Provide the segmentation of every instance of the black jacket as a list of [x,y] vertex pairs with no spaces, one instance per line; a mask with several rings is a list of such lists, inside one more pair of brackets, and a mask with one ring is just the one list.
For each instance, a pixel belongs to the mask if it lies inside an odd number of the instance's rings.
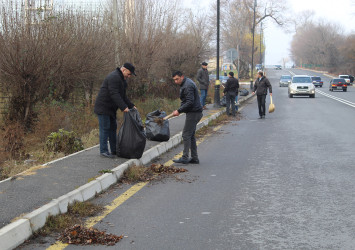
[[209,85],[209,79],[208,70],[206,69],[200,68],[197,73],[197,77],[196,75],[197,80],[199,83],[200,89],[203,90],[207,90]]
[[180,93],[181,105],[179,109],[178,110],[179,113],[198,112],[202,112],[202,108],[199,95],[198,90],[195,83],[190,79],[189,78],[185,78],[180,86]]
[[227,82],[226,82],[224,91],[222,92],[226,93],[230,93],[233,94],[238,95],[239,84],[239,80],[233,77],[229,78],[228,78]]
[[99,115],[108,115],[112,117],[116,117],[116,112],[119,107],[123,112],[127,107],[130,109],[134,107],[134,105],[127,97],[126,93],[127,83],[120,69],[118,68],[107,76],[102,84],[95,103],[94,112]]
[[260,81],[259,78],[255,81],[254,89],[253,91],[258,95],[267,95],[267,88],[269,89],[269,93],[272,93],[272,87],[268,79],[264,76],[263,76]]

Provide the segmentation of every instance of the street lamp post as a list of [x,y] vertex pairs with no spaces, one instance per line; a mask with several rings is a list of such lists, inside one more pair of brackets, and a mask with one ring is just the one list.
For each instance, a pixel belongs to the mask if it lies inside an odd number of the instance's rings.
[[253,15],[254,13],[253,21],[252,36],[253,34],[252,43],[252,57],[251,70],[251,74],[250,89],[253,89],[253,82],[254,74],[253,76],[254,62],[254,47],[255,31],[255,11],[256,13],[255,9],[257,4],[257,0],[254,0]]
[[217,64],[216,75],[215,88],[214,103],[214,107],[220,107],[220,88],[219,71],[219,45],[220,39],[219,41],[220,31],[220,0],[217,0]]

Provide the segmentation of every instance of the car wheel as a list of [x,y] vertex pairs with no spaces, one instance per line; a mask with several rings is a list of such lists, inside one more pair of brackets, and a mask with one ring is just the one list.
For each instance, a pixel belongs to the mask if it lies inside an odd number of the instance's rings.
[[343,89],[344,92],[347,92],[347,89]]
[[289,98],[293,98],[293,95],[291,94],[289,94]]
[[315,94],[313,94],[308,97],[312,98],[315,98]]

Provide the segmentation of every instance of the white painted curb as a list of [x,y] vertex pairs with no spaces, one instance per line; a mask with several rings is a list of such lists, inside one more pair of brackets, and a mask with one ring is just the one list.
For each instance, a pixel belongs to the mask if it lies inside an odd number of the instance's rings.
[[32,235],[32,232],[29,220],[25,219],[20,219],[0,229],[0,249],[3,250],[9,250],[14,248],[20,245]]
[[[168,142],[163,142],[144,152],[143,156],[139,159],[131,159],[111,170],[113,173],[106,173],[92,181],[56,199],[54,199],[49,203],[27,214],[22,218],[0,229],[0,250],[8,250],[13,249],[20,245],[31,236],[34,232],[43,227],[48,216],[67,212],[68,206],[76,201],[81,202],[94,198],[98,194],[106,190],[121,178],[125,170],[131,166],[136,165],[138,166],[147,164],[174,147],[181,143],[182,139],[182,132],[172,136]],[[224,109],[212,115],[197,125],[197,130],[209,124],[209,122],[215,119],[225,112],[225,109]],[[250,95],[238,102],[241,104],[254,96]],[[73,155],[80,153],[78,152]]]

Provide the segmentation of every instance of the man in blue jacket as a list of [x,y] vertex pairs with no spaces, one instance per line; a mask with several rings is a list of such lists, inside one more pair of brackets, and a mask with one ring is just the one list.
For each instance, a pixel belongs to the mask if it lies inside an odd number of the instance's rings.
[[[97,114],[99,122],[100,151],[100,156],[111,158],[115,157],[116,153],[116,134],[117,128],[116,113],[118,108],[124,112],[129,112],[129,109],[135,108],[135,106],[128,98],[126,94],[127,83],[126,81],[132,74],[135,75],[135,67],[130,63],[126,63],[120,68],[118,68],[107,76],[102,84],[95,103],[94,112]],[[107,140],[109,140],[111,152],[109,152],[108,148]]]
[[[195,139],[196,126],[203,116],[202,112],[203,110],[200,101],[198,90],[195,83],[191,79],[185,78],[181,71],[175,71],[172,76],[175,84],[180,85],[180,94],[181,104],[179,109],[173,112],[174,116],[178,116],[182,113],[186,113],[186,117],[185,124],[183,130],[182,135],[184,146],[183,154],[181,158],[177,160],[172,160],[176,163],[188,164],[189,163],[195,164],[199,164],[199,158],[198,160],[196,137]],[[191,158],[188,157],[191,150]]]

